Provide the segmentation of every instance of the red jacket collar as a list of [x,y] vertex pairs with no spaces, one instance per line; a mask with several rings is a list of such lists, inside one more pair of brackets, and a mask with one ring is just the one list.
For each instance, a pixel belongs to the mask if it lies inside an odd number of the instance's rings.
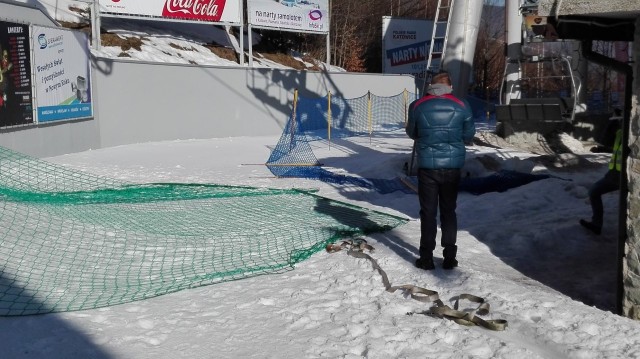
[[434,99],[447,99],[455,102],[460,105],[464,107],[466,107],[463,101],[462,101],[456,97],[452,94],[445,94],[443,95],[438,96],[432,95],[427,95],[423,97],[417,101],[415,106],[416,106],[424,102]]

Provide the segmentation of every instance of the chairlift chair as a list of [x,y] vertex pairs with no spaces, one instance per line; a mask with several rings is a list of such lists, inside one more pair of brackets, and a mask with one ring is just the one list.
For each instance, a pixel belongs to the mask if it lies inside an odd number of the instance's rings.
[[[515,124],[522,130],[529,132],[539,132],[543,134],[550,132],[564,124],[573,124],[578,104],[577,95],[580,90],[576,84],[570,61],[570,57],[566,56],[552,57],[531,56],[526,58],[516,59],[507,59],[500,90],[500,104],[496,106],[496,119],[503,127],[507,124]],[[515,83],[510,84],[509,92],[517,85],[520,89],[525,84],[535,83],[545,85],[545,81],[553,79],[567,80],[571,96],[564,98],[560,92],[557,96],[550,96],[546,94],[542,97],[531,97],[532,93],[527,93],[525,98],[511,99],[508,104],[504,104],[507,69],[511,64],[517,64],[519,72],[523,73],[522,69],[526,63],[551,64],[553,69],[558,69],[557,64],[563,64],[562,68],[565,73],[559,74],[540,74],[529,76],[525,74],[517,79]],[[545,92],[538,89],[537,94]],[[508,136],[506,132],[504,137]]]

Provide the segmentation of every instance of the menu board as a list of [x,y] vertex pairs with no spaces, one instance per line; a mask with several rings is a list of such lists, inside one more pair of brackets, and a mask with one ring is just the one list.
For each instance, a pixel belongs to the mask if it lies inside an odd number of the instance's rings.
[[30,42],[29,25],[0,21],[0,127],[34,123],[33,100],[31,77]]

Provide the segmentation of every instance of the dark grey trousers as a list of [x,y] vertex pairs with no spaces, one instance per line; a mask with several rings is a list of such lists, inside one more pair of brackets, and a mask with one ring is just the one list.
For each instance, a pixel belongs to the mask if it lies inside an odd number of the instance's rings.
[[592,209],[592,223],[597,226],[602,227],[604,213],[603,206],[602,195],[614,191],[619,190],[620,186],[620,172],[616,170],[609,170],[605,175],[605,176],[592,185],[592,186],[589,190],[589,196]]
[[440,222],[442,234],[441,239],[441,244],[444,249],[443,254],[444,258],[455,258],[457,250],[456,242],[457,236],[457,217],[456,212],[458,189],[460,178],[460,169],[422,169],[418,169],[418,192],[420,204],[421,234],[419,253],[421,258],[431,258],[436,245],[437,225],[437,215],[440,211]]

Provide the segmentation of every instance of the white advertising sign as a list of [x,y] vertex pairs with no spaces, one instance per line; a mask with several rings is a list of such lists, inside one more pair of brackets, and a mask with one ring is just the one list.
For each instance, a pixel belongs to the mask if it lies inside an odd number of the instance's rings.
[[[428,54],[430,47],[433,28],[433,21],[416,19],[407,19],[387,17],[383,17],[382,35],[383,63],[383,73],[404,74],[410,74],[421,79],[425,78]],[[442,52],[443,41],[435,43],[434,51]],[[440,58],[434,55],[432,59],[432,67],[439,64]]]
[[93,109],[91,99],[91,80],[89,42],[86,33],[58,28],[41,27],[33,25],[32,30],[32,41],[33,57],[32,70],[35,74],[34,78],[35,96],[37,100],[36,116],[37,122],[45,122],[69,119],[85,118],[93,116]]
[[101,12],[128,15],[148,16],[159,17],[170,19],[211,22],[233,23],[237,24],[241,23],[242,0],[101,0],[99,3]]
[[261,27],[299,30],[307,32],[329,33],[329,13],[328,0],[247,0],[247,4],[248,22],[253,25]]

